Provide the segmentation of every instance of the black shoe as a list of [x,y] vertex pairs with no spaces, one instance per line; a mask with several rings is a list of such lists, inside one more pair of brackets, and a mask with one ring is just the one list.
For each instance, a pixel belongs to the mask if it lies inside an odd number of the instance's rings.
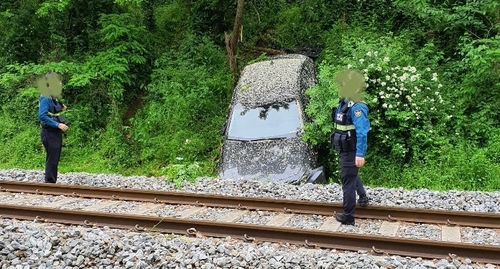
[[352,220],[348,217],[342,214],[338,214],[340,215],[336,215],[335,218],[337,221],[345,225],[355,225],[355,222],[353,217]]
[[358,203],[361,207],[365,207],[369,205],[369,198],[365,195],[366,196],[362,196],[358,199]]

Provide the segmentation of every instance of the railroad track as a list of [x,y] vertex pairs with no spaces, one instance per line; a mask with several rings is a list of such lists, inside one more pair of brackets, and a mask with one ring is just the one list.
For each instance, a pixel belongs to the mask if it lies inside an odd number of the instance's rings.
[[[474,262],[500,264],[500,245],[480,245],[462,242],[461,229],[471,228],[497,231],[500,227],[500,214],[458,212],[373,206],[357,209],[358,222],[379,222],[379,229],[370,234],[345,233],[343,228],[334,218],[334,212],[342,212],[341,204],[303,201],[267,199],[186,193],[78,186],[25,183],[10,181],[0,181],[0,216],[7,218],[100,227],[105,226],[139,231],[171,233],[215,237],[231,237],[249,241],[285,242],[315,248],[331,248],[354,251],[364,250],[379,254],[385,254],[427,258],[467,257]],[[400,233],[401,227],[416,223],[429,225],[440,230],[441,241],[425,239],[403,238]],[[293,222],[301,218],[314,218],[319,221],[316,227],[296,228]],[[246,216],[254,214],[262,217],[262,223],[245,223]],[[28,206],[37,201],[43,201],[44,206]],[[120,208],[113,213],[107,211]]]

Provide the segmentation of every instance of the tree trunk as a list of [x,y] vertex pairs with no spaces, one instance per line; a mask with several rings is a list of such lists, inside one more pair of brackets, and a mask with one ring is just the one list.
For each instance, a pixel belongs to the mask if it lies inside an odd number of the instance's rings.
[[232,70],[234,74],[237,74],[237,48],[239,40],[241,33],[243,9],[244,5],[244,0],[238,0],[236,14],[233,29],[231,36],[229,36],[225,31],[225,41],[227,54],[229,65]]
[[192,0],[186,0],[186,5],[188,12],[188,14],[191,14]]

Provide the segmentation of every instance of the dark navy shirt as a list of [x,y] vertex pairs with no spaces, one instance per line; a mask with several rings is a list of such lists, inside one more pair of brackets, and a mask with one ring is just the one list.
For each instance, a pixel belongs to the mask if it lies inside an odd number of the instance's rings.
[[43,96],[40,96],[39,103],[38,118],[42,126],[55,128],[57,129],[59,123],[51,118],[48,114],[50,108],[53,104],[53,102],[51,98]]

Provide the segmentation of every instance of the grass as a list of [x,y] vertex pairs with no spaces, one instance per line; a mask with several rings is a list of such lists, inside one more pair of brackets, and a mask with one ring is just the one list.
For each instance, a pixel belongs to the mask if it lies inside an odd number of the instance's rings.
[[[437,157],[426,160],[414,161],[406,165],[402,165],[387,158],[379,157],[371,157],[360,171],[363,181],[367,186],[376,187],[415,189],[425,189],[442,191],[451,190],[484,191],[500,191],[500,164],[497,157],[499,154],[491,146],[480,148],[463,144],[445,147],[441,149]],[[174,163],[145,163],[138,165],[129,165],[125,166],[103,157],[103,153],[89,146],[85,147],[63,147],[59,169],[60,173],[81,172],[105,174],[120,174],[126,176],[134,175],[165,176],[177,185],[181,185],[185,182],[192,182],[198,177],[208,175],[216,165],[211,161]],[[10,139],[3,139],[0,148],[0,169],[8,169],[15,168],[33,170],[44,170],[45,151],[41,143],[38,126],[31,126],[17,133],[9,135]]]

